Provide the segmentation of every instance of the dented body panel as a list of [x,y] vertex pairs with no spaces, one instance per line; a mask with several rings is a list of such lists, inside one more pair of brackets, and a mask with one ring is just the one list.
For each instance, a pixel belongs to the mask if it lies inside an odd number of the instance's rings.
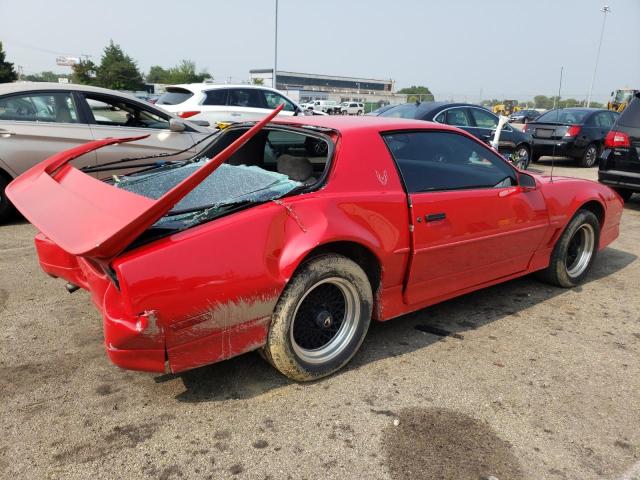
[[[590,202],[602,210],[601,249],[617,237],[622,205],[619,197],[605,186],[580,180],[536,177],[538,188],[528,192],[511,192],[519,214],[510,227],[519,222],[518,241],[527,243],[506,260],[499,254],[485,255],[475,282],[451,275],[445,288],[429,286],[429,270],[437,271],[436,257],[426,257],[421,265],[411,232],[415,227],[415,217],[395,164],[380,134],[385,131],[438,129],[459,132],[454,128],[422,122],[378,118],[307,117],[276,122],[332,128],[335,141],[333,158],[324,186],[314,191],[263,203],[165,237],[117,255],[109,261],[108,269],[94,258],[68,252],[41,233],[35,239],[42,268],[51,275],[61,277],[89,291],[95,305],[103,314],[106,349],[112,361],[123,368],[163,372],[166,362],[173,373],[226,359],[261,347],[266,341],[272,313],[283,291],[301,263],[319,249],[331,249],[332,245],[355,245],[368,251],[378,264],[380,272],[379,285],[372,285],[375,294],[374,319],[383,321],[464,293],[547,267],[554,243],[563,228],[580,207]],[[462,220],[455,227],[456,241],[476,241],[479,229],[466,212],[478,193],[457,190],[454,206]],[[456,250],[446,236],[437,236],[425,239],[423,247],[465,255],[465,248]],[[496,249],[509,246],[498,216],[490,233],[498,240],[486,243]],[[526,195],[529,211],[515,201],[516,195]],[[454,195],[435,192],[433,198]]]

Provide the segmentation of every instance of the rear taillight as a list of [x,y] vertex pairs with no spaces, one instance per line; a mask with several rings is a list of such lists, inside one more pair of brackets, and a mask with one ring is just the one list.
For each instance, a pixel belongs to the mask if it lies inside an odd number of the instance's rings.
[[610,148],[630,148],[630,138],[626,133],[612,130],[607,135],[605,139],[605,147]]
[[581,127],[577,125],[571,125],[568,129],[564,136],[567,137],[574,137],[578,135],[581,129]]
[[178,112],[177,115],[182,118],[189,118],[198,114],[202,112],[199,111],[186,111],[182,112]]
[[527,132],[529,129],[529,125],[525,123],[523,126],[522,131],[523,132]]

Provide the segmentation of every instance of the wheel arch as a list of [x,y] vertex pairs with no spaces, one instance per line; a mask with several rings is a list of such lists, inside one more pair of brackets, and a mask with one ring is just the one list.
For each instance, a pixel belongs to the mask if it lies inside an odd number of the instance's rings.
[[603,204],[597,200],[590,200],[580,205],[574,214],[574,216],[580,210],[587,210],[593,213],[598,219],[601,229],[604,227],[605,219],[605,208]]
[[360,243],[350,240],[335,240],[319,245],[308,251],[297,263],[292,276],[308,261],[324,254],[332,253],[341,255],[353,261],[363,269],[370,283],[374,297],[380,285],[382,272],[381,261],[370,248]]

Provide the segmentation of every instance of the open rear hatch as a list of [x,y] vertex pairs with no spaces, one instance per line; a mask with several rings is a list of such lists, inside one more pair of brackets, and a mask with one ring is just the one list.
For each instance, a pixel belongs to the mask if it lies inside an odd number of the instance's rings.
[[171,208],[228,159],[282,110],[282,104],[264,119],[257,123],[212,159],[156,200],[117,188],[93,178],[70,165],[70,161],[86,153],[108,145],[138,140],[145,137],[111,138],[90,142],[58,154],[36,165],[10,183],[6,190],[7,195],[18,210],[40,231],[64,250],[71,254],[106,262],[114,258],[147,229],[168,212]]

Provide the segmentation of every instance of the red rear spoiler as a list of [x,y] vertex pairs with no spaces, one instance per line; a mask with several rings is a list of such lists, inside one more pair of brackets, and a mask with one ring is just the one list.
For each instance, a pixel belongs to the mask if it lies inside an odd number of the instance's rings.
[[159,219],[217,168],[228,159],[282,110],[282,104],[266,117],[251,128],[216,156],[157,200],[152,199],[111,186],[84,173],[70,165],[70,161],[84,154],[108,145],[138,140],[146,137],[112,138],[90,142],[58,154],[36,165],[15,179],[6,189],[7,195],[15,206],[32,224],[64,250],[74,255],[108,261],[115,257],[143,232]]

